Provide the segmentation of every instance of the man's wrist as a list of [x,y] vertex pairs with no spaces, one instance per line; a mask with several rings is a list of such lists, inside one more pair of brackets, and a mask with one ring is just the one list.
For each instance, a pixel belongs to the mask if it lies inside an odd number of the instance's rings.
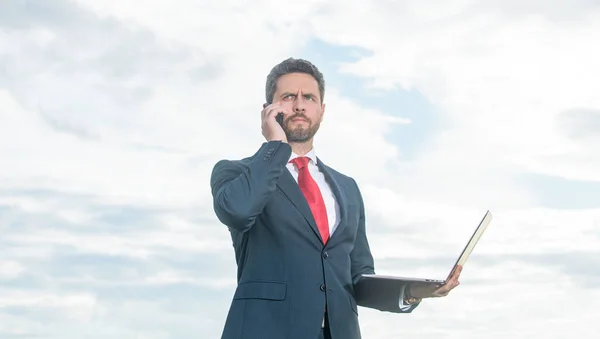
[[419,298],[412,296],[411,291],[411,284],[409,284],[405,287],[404,294],[404,300],[403,300],[405,304],[414,304],[418,303],[422,301],[422,298]]

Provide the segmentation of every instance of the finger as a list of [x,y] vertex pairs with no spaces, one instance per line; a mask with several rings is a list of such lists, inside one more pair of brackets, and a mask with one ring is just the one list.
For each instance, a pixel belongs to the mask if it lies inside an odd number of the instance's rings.
[[446,294],[448,293],[458,285],[458,281],[449,281],[437,290],[434,292],[444,294]]
[[462,270],[462,266],[458,265],[456,265],[453,269],[451,275],[450,274],[450,279],[454,278],[457,274],[459,275]]
[[267,119],[271,118],[280,113],[283,113],[284,115],[284,116],[288,114],[287,110],[284,107],[280,106],[273,106],[275,107],[271,107],[267,112],[265,118]]
[[450,281],[454,275],[457,270],[458,266],[459,265],[455,265],[452,269],[448,276],[447,275],[446,281]]
[[446,296],[455,288],[460,284],[458,281],[453,282],[449,281],[431,294],[439,296],[441,297]]
[[450,290],[457,286],[459,284],[458,277],[455,276],[448,281],[447,285]]
[[[277,118],[279,115],[279,114],[283,113],[283,110],[279,109],[281,110],[274,109],[274,110],[268,112],[263,121],[266,123],[267,123],[270,121],[275,121],[279,122]],[[284,113],[284,117],[285,119],[285,115]]]
[[277,107],[280,107],[280,101],[276,101],[278,102],[274,102],[269,105],[266,106],[262,111],[262,117],[265,118],[271,110],[272,110]]
[[273,105],[274,104],[270,104],[268,105],[262,109],[261,113],[261,117],[264,119],[266,115],[269,110]]
[[449,293],[452,288],[452,287],[447,285],[441,288],[437,291],[435,292],[441,294],[445,294]]
[[263,110],[262,114],[262,118],[263,122],[265,122],[272,118],[273,118],[273,112],[276,111],[276,107],[272,107],[264,110]]
[[456,266],[453,273],[452,274],[449,280],[450,281],[453,283],[454,283],[459,280],[458,279],[462,271],[462,266]]
[[458,267],[458,265],[455,265],[452,269],[451,274],[450,272],[450,277],[452,277],[456,271]]
[[273,107],[269,107],[264,110],[262,116],[263,120],[266,120],[272,117],[276,111],[281,110],[276,106],[271,106]]
[[458,276],[456,277],[460,276],[461,273],[463,269],[463,266],[459,265],[458,265],[456,270],[455,272],[455,276]]
[[444,293],[448,290],[448,284],[445,284],[443,285],[434,291],[433,292],[432,294],[439,295],[443,294]]

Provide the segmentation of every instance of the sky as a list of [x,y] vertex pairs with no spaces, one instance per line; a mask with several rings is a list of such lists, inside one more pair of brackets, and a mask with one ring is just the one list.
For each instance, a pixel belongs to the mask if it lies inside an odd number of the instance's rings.
[[259,129],[266,76],[274,65],[291,56],[314,62],[325,75],[325,118],[315,140],[315,150],[324,163],[357,180],[365,200],[368,234],[378,274],[444,278],[484,213],[490,209],[494,218],[462,271],[461,285],[447,297],[425,300],[413,314],[392,314],[359,307],[359,318],[364,338],[596,338],[600,330],[600,105],[600,44],[600,2],[592,0],[531,1],[387,1],[381,0],[177,1],[1,0],[0,11],[0,338],[45,338],[183,339],[220,337],[235,286],[236,267],[228,231],[214,216],[209,180],[212,167],[219,159],[239,159],[253,154],[264,140]]

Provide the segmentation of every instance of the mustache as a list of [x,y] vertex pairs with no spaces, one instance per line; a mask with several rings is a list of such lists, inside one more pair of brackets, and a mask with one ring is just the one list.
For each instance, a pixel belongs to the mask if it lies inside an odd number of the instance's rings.
[[303,114],[301,113],[297,113],[287,118],[286,122],[288,122],[296,118],[301,118],[309,122],[311,122],[309,118]]

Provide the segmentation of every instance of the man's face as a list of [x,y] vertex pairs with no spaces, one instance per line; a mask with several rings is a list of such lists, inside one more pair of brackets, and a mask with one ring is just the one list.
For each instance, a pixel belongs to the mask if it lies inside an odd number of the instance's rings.
[[283,121],[283,129],[286,134],[288,142],[295,142],[300,143],[305,142],[313,138],[319,128],[323,116],[325,105],[320,102],[320,94],[317,81],[311,75],[302,73],[292,73],[281,76],[277,81],[276,91],[273,98],[273,102],[280,101],[282,106],[288,109],[290,113]]

